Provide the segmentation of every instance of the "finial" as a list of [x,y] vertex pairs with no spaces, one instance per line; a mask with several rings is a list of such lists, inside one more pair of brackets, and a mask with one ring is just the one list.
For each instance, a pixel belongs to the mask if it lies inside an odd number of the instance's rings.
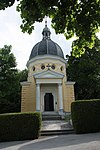
[[47,27],[47,16],[45,16],[45,27]]
[[42,33],[43,35],[43,39],[50,39],[50,34],[51,34],[50,30],[47,26],[47,16],[45,16],[45,28],[44,28]]

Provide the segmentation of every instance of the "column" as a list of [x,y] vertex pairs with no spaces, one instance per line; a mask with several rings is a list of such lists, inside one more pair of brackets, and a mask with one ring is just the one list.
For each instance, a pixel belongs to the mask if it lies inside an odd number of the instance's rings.
[[40,111],[40,84],[36,84],[36,111]]
[[58,85],[58,93],[59,105],[59,113],[62,112],[63,112],[63,102],[62,89],[62,84],[60,82]]

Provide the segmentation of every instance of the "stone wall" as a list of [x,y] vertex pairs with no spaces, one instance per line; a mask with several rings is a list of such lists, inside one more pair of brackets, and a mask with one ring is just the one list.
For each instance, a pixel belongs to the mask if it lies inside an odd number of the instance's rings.
[[71,103],[75,100],[74,91],[74,83],[72,82],[67,82],[63,84],[63,97],[64,107],[64,111],[67,112],[71,112]]

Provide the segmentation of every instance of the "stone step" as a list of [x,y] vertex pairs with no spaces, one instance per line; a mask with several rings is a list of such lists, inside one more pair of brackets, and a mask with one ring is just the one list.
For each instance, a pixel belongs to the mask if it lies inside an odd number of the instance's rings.
[[49,112],[47,113],[42,113],[42,118],[43,122],[45,120],[61,120],[65,119],[64,116],[59,115],[57,112],[50,112],[52,113]]
[[73,126],[69,123],[71,122],[67,122],[63,120],[51,120],[49,121],[42,121],[42,126],[41,131],[48,131],[52,130],[50,131],[55,130],[72,130],[73,128]]
[[46,120],[62,120],[63,118],[59,115],[42,115],[42,119],[43,121]]
[[45,111],[47,112],[42,112],[42,115],[59,115],[58,112],[52,111]]
[[64,117],[58,114],[42,114],[42,125],[41,132],[41,136],[46,136],[47,134],[47,136],[51,135],[55,135],[68,134],[74,133],[73,127],[71,121],[69,120],[70,121],[65,121],[65,118],[61,118]]
[[72,129],[68,130],[47,130],[41,131],[40,135],[43,136],[49,136],[54,135],[58,135],[71,134],[75,133],[76,132]]

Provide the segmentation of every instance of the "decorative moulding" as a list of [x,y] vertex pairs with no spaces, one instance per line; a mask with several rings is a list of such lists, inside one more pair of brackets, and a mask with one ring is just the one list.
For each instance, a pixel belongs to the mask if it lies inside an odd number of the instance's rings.
[[55,72],[50,70],[45,71],[40,73],[37,73],[32,76],[35,76],[33,77],[37,79],[40,78],[47,78],[51,79],[52,78],[57,78],[55,79],[59,78],[63,78],[64,76],[64,74]]
[[23,86],[28,86],[32,83],[31,82],[23,81],[25,82],[21,82],[19,83]]

